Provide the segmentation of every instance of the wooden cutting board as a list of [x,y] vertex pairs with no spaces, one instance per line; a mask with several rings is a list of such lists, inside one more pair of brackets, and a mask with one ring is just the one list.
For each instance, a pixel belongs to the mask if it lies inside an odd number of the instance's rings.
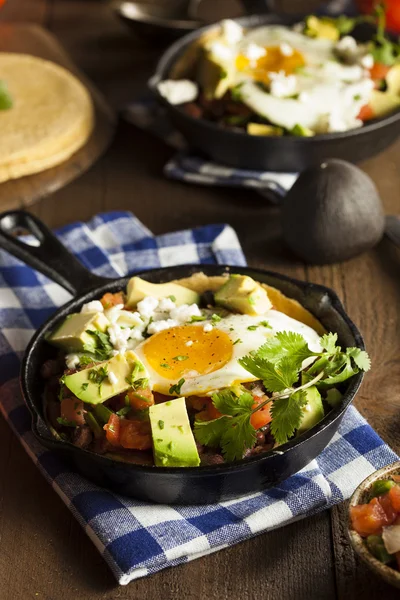
[[93,132],[87,143],[68,160],[57,166],[39,173],[0,184],[0,211],[27,206],[58,189],[77,177],[89,168],[105,151],[111,142],[115,131],[116,119],[114,113],[100,93],[76,67],[55,38],[43,28],[33,24],[0,24],[0,51],[23,53],[29,54],[52,61],[66,68],[79,78],[91,94],[95,110],[96,122]]

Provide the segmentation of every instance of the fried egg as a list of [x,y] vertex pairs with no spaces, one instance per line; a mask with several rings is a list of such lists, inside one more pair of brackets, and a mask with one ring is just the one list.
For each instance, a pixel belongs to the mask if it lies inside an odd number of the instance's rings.
[[208,49],[214,62],[220,65],[229,76],[229,88],[240,86],[240,100],[255,113],[272,123],[291,131],[297,124],[308,129],[313,133],[324,133],[334,131],[345,131],[362,125],[359,115],[362,107],[368,104],[372,95],[374,85],[367,70],[363,66],[361,62],[351,65],[338,61],[335,52],[337,42],[331,40],[310,38],[285,26],[263,26],[245,33],[240,40],[233,43],[226,36],[210,43]]
[[[211,394],[214,390],[257,379],[239,364],[238,360],[250,352],[258,349],[268,338],[280,331],[290,331],[302,334],[309,344],[310,348],[316,351],[320,350],[318,334],[308,326],[276,310],[271,310],[261,317],[232,314],[212,326],[208,323],[200,322],[169,328],[153,335],[135,348],[135,352],[148,373],[152,390],[167,395],[179,395],[170,388],[184,380],[180,388],[180,396]],[[269,326],[263,325],[266,321]]]

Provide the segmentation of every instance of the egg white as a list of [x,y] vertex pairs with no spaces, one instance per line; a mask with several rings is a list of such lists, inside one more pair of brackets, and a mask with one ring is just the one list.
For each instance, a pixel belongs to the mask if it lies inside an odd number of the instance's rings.
[[[202,396],[211,394],[216,390],[234,385],[243,382],[253,381],[257,379],[247,371],[237,361],[252,351],[257,349],[270,337],[281,331],[290,331],[302,334],[312,350],[316,351],[320,350],[319,335],[310,327],[276,310],[270,310],[265,315],[257,317],[246,315],[231,315],[214,325],[214,329],[219,330],[227,334],[232,342],[232,356],[223,367],[211,373],[205,374],[184,375],[185,381],[181,387],[181,396],[198,395]],[[170,379],[155,371],[146,358],[145,350],[146,340],[135,348],[135,352],[147,371],[152,390],[168,395],[171,385],[178,383],[179,379]],[[248,328],[266,320],[272,328],[265,327],[261,325],[254,330],[249,330]],[[204,327],[204,322],[196,324],[199,328]]]

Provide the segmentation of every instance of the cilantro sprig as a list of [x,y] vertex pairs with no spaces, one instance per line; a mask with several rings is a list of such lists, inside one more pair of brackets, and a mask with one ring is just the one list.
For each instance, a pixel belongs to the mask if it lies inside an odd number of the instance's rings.
[[370,359],[365,351],[355,347],[348,348],[344,351],[337,344],[337,334],[328,333],[320,338],[321,352],[312,351],[304,337],[298,333],[283,331],[270,338],[256,351],[238,360],[241,366],[262,382],[271,396],[267,396],[264,402],[255,405],[253,395],[243,388],[222,390],[212,396],[213,405],[224,416],[208,422],[196,421],[194,429],[196,439],[202,444],[213,447],[220,447],[227,461],[242,459],[245,451],[254,445],[256,432],[251,423],[251,416],[271,403],[271,431],[278,445],[286,443],[300,426],[307,401],[307,389],[314,386],[322,390],[329,390],[362,370],[367,372],[370,367]]
[[400,44],[394,42],[387,37],[385,32],[386,26],[386,10],[384,2],[380,2],[375,7],[375,16],[377,27],[377,31],[370,45],[370,51],[376,63],[381,63],[388,66],[392,66],[400,60]]
[[92,354],[96,361],[104,361],[109,359],[114,349],[110,341],[110,338],[108,334],[97,330],[91,330],[89,329],[85,332],[93,338],[93,343],[84,345],[84,351]]

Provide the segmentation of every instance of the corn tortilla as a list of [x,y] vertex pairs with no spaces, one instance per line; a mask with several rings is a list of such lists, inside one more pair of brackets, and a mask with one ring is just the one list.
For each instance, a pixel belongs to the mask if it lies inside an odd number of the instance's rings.
[[45,169],[62,162],[86,142],[93,128],[93,109],[91,99],[87,91],[78,79],[65,69],[53,63],[29,55],[9,53],[0,53],[0,80],[5,82],[13,100],[12,109],[0,111],[0,130],[1,134],[0,155],[0,181]]

